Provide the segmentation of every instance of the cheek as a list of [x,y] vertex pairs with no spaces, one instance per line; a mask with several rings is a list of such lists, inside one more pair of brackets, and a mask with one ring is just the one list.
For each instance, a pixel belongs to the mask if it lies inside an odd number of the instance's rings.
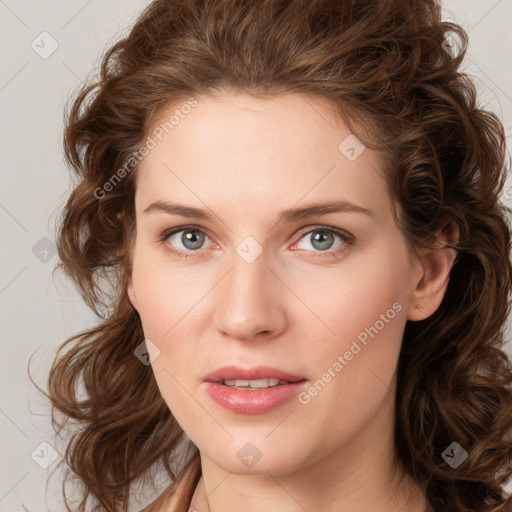
[[197,306],[209,289],[209,282],[208,275],[203,271],[203,275],[198,275],[191,265],[186,263],[171,266],[159,252],[147,250],[135,251],[132,276],[134,290],[137,301],[137,307],[146,337],[153,339],[160,346],[166,339],[171,339],[176,332],[195,324],[194,317],[197,313]]
[[400,312],[406,310],[405,303],[408,293],[405,261],[400,254],[384,254],[371,258],[367,258],[364,263],[357,262],[349,267],[343,267],[322,277],[312,275],[302,274],[298,293],[305,298],[311,309],[331,331],[331,339],[335,343],[353,339],[377,323],[377,329],[383,333],[400,332],[403,321]]
[[152,369],[161,394],[169,408],[181,426],[192,425],[204,419],[204,411],[195,400],[191,398],[195,391],[191,385],[187,380],[187,375],[182,372],[177,371],[177,368],[184,369],[190,367],[191,361],[185,361],[177,367],[176,364],[170,365],[165,353],[152,364]]
[[[406,318],[408,289],[406,252],[382,251],[370,260],[323,281],[322,293],[313,294],[310,298],[323,323],[329,327],[330,332],[324,329],[325,335],[318,339],[316,350],[304,345],[303,353],[308,354],[315,378],[320,380],[319,389],[326,382],[334,382],[326,387],[332,389],[321,394],[344,407],[348,391],[353,398],[358,396],[362,399],[371,394],[391,385],[399,355]],[[308,334],[303,338],[315,339],[315,329],[319,323],[303,323]]]
[[[350,342],[358,337],[363,343],[368,328],[373,334],[375,323],[380,337],[396,337],[403,326],[400,315],[396,315],[392,305],[398,302],[405,311],[405,306],[402,302],[406,294],[406,254],[390,247],[367,252],[362,259],[354,258],[345,265],[326,267],[298,264],[294,267],[282,269],[282,277],[289,289],[283,288],[282,294],[273,298],[277,306],[285,309],[292,325],[300,325],[301,332],[309,334],[301,337],[305,343],[309,339],[330,339],[326,344],[339,349],[350,346]],[[185,263],[166,265],[157,254],[140,250],[134,259],[133,281],[137,299],[137,306],[146,336],[169,349],[175,343],[167,343],[177,336],[181,339],[198,340],[199,330],[208,328],[207,318],[223,299],[211,292],[223,273],[213,266]],[[254,300],[267,300],[264,296]],[[270,273],[268,279],[276,279]],[[293,295],[301,299],[295,301]]]
[[315,339],[313,325],[305,326],[308,332],[304,334],[302,352],[307,359],[311,373],[310,386],[299,398],[299,412],[304,417],[306,430],[311,431],[323,430],[325,442],[335,447],[342,440],[347,440],[365,425],[390,398],[406,320],[404,300],[406,294],[406,283],[397,272],[382,272],[383,266],[352,272],[342,280],[331,284],[323,299],[323,304],[316,305],[323,314],[322,320],[334,331],[317,340],[314,351],[306,339]]

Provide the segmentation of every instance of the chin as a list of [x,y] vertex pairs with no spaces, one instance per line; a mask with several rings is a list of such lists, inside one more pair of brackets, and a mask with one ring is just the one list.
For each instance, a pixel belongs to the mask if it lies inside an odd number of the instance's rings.
[[288,443],[284,444],[281,439],[270,440],[268,436],[274,426],[258,433],[253,430],[254,436],[247,432],[239,436],[227,426],[234,439],[229,438],[229,442],[223,444],[212,438],[205,440],[210,443],[205,450],[201,450],[201,445],[197,445],[202,455],[206,455],[218,466],[231,473],[243,475],[264,475],[268,473],[277,475],[290,473],[307,464],[308,453],[298,453],[298,446],[302,446],[299,440],[295,440],[292,436],[287,436]]

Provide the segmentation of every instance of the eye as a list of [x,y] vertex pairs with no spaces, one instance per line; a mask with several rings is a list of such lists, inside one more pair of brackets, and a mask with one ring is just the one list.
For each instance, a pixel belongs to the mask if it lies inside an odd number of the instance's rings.
[[[326,227],[316,227],[316,228],[305,233],[301,237],[298,243],[293,246],[304,250],[316,252],[327,252],[331,255],[346,250],[353,242],[353,236],[342,230]],[[299,245],[304,242],[306,247]]]
[[168,248],[174,253],[188,258],[188,255],[184,255],[181,253],[196,252],[203,248],[206,240],[209,239],[208,235],[201,229],[194,227],[180,226],[180,227],[167,230],[160,237],[161,241],[166,243]]
[[[346,251],[349,246],[353,244],[354,240],[353,236],[344,230],[323,226],[319,226],[302,234],[299,241],[292,248],[292,250],[300,249],[319,254],[314,256],[323,257],[331,256]],[[165,247],[177,256],[185,258],[192,257],[194,252],[198,252],[204,248],[206,240],[211,240],[203,229],[193,226],[180,226],[164,231],[159,238],[161,242],[165,243]],[[307,247],[308,240],[311,246]],[[306,247],[300,245],[305,243]],[[215,246],[215,242],[210,242]]]

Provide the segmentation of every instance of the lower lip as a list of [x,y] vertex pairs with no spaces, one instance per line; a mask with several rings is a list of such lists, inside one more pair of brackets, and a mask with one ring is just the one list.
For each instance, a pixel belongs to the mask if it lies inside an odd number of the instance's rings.
[[251,389],[243,390],[217,383],[211,382],[206,382],[206,388],[208,393],[213,400],[225,408],[237,413],[248,414],[261,414],[269,411],[296,396],[304,386],[307,381],[300,381],[300,382],[285,384],[263,389]]

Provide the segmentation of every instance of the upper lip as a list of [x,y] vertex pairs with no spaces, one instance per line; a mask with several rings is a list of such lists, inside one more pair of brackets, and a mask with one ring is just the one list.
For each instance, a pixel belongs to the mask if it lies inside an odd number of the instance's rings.
[[270,379],[277,379],[289,382],[298,382],[306,379],[275,368],[264,366],[260,366],[252,368],[242,368],[235,366],[226,366],[209,373],[204,379],[204,381],[217,383],[227,380],[255,380],[267,378]]

